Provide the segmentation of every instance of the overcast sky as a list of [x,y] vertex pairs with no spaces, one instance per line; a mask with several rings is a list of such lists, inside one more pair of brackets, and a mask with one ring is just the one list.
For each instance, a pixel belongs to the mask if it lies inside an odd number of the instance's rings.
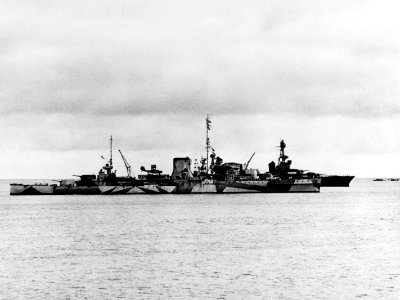
[[206,113],[212,119],[211,142],[217,152],[226,161],[245,162],[256,151],[251,167],[266,169],[269,162],[277,159],[279,139],[285,139],[288,153],[295,167],[323,173],[352,174],[361,177],[400,177],[400,22],[398,1],[338,0],[276,1],[190,0],[168,1],[155,0],[31,1],[1,0],[0,5],[0,178],[70,178],[72,174],[96,173],[104,163],[99,155],[108,155],[108,138],[114,135],[116,173],[124,176],[125,170],[116,150],[121,149],[137,174],[141,165],[155,163],[166,172],[172,172],[172,158],[176,156],[200,157],[204,153]]

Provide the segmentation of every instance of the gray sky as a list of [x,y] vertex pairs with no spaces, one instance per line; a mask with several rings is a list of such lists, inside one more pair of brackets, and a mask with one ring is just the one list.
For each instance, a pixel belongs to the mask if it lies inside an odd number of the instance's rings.
[[[140,166],[155,163],[168,173],[172,168],[172,158],[176,156],[200,157],[204,153],[205,117],[209,112],[212,122],[211,141],[218,154],[226,160],[244,162],[256,151],[251,166],[266,170],[268,162],[278,157],[277,146],[281,138],[285,139],[289,156],[296,167],[326,173],[353,174],[361,177],[400,176],[400,25],[398,1],[329,1],[325,0],[295,1],[207,1],[152,1],[12,1],[2,0],[0,4],[0,131],[1,142],[0,174],[2,178],[28,178],[69,177],[73,174],[94,173],[103,165],[99,155],[108,155],[108,135],[114,135],[115,151],[121,149],[137,174]],[[119,174],[126,174],[122,162],[116,157],[116,165]]]

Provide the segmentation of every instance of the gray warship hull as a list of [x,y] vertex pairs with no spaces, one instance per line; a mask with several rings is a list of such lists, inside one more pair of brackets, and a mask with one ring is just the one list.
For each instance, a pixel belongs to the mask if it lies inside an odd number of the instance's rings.
[[275,179],[247,181],[226,181],[204,180],[189,180],[175,181],[174,184],[169,185],[151,184],[122,186],[118,185],[86,186],[66,186],[35,184],[31,185],[19,184],[12,184],[10,190],[10,195],[105,195],[128,194],[201,194],[208,193],[212,194],[217,193],[285,193],[320,192],[321,178],[314,178],[312,179],[291,179],[287,180]]

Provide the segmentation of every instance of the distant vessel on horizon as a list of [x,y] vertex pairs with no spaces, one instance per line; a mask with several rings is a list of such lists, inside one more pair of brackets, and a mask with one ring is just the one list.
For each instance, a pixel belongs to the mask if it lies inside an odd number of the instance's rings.
[[356,176],[350,175],[328,175],[317,173],[309,172],[306,174],[310,174],[313,176],[322,178],[321,179],[321,187],[349,187],[350,183],[354,178]]
[[372,181],[379,181],[377,182],[382,181],[399,181],[400,179],[398,178],[377,178]]

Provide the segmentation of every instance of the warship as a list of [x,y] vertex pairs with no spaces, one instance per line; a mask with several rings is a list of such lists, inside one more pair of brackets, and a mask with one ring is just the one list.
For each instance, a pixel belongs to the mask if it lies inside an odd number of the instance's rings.
[[332,187],[349,187],[350,183],[354,178],[356,176],[346,175],[321,175],[321,186]]
[[134,177],[131,173],[131,167],[119,149],[127,171],[127,176],[118,177],[113,166],[113,156],[112,135],[110,139],[110,156],[108,161],[96,175],[92,174],[78,175],[76,180],[70,179],[59,180],[54,184],[26,184],[14,183],[10,185],[10,195],[40,195],[107,194],[182,194],[215,193],[274,193],[309,192],[320,192],[321,178],[314,175],[306,174],[301,170],[291,168],[291,161],[285,153],[286,144],[283,139],[280,143],[280,152],[277,165],[272,161],[268,166],[270,170],[263,172],[248,167],[254,155],[244,164],[235,162],[224,162],[221,157],[216,156],[215,151],[211,146],[208,134],[211,122],[207,115],[206,122],[206,157],[200,159],[200,164],[196,163],[193,171],[191,166],[192,160],[188,157],[178,157],[173,159],[173,170],[171,175],[165,174],[154,164],[148,169],[142,166],[141,171],[145,173]]
[[306,173],[311,177],[320,177],[321,179],[321,187],[349,187],[350,183],[354,178],[356,176],[348,175],[327,175],[318,173],[308,172]]

